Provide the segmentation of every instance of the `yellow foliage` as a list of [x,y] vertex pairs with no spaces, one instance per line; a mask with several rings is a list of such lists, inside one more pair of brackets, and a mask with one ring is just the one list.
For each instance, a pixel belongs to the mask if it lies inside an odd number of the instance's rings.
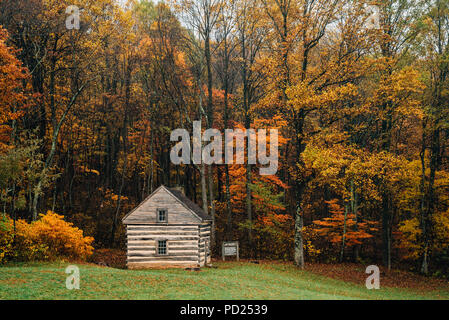
[[400,247],[407,250],[407,254],[403,258],[408,259],[416,260],[420,258],[422,248],[418,240],[422,233],[422,232],[419,226],[419,222],[416,217],[402,222],[398,230],[402,233],[402,237],[400,243]]
[[318,259],[318,258],[322,252],[319,248],[318,249],[314,243],[315,243],[317,239],[319,239],[320,235],[311,227],[313,226],[307,226],[303,228],[303,233],[304,249],[305,253],[310,259],[314,261]]
[[[0,224],[0,263],[12,259],[23,261],[42,260],[53,260],[58,258],[81,259],[85,259],[93,253],[93,248],[91,244],[95,240],[91,237],[83,237],[83,231],[73,226],[73,224],[64,221],[62,216],[50,211],[45,215],[41,214],[40,219],[30,224],[23,220],[16,220],[16,231],[14,236],[13,220],[8,217],[4,217]],[[13,240],[15,235],[15,242]]]
[[34,242],[42,244],[48,245],[48,251],[49,259],[53,259],[58,257],[77,258],[85,259],[93,253],[93,248],[91,245],[94,240],[92,237],[83,237],[83,231],[73,226],[73,224],[64,221],[62,216],[50,211],[48,211],[46,215],[40,215],[41,219],[31,224],[31,228],[33,232],[31,236]]
[[[405,259],[417,260],[421,258],[424,250],[421,238],[422,232],[418,218],[414,216],[414,218],[404,221],[400,224],[399,231],[401,232],[400,247],[406,250]],[[436,212],[432,219],[434,237],[432,244],[431,252],[434,254],[442,253],[444,249],[449,248],[449,209],[445,212]]]

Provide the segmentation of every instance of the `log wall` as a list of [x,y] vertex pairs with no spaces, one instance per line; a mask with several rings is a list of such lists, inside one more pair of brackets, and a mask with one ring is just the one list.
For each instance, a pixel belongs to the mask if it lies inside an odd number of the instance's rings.
[[211,261],[210,239],[211,229],[211,225],[209,224],[203,224],[199,226],[199,257],[200,265],[203,266],[210,263]]
[[[129,269],[144,268],[177,267],[193,267],[204,266],[205,262],[206,242],[210,233],[210,227],[208,224],[200,225],[162,225],[156,224],[154,225],[127,225],[127,264]],[[157,250],[157,240],[167,240],[167,255],[158,255]]]

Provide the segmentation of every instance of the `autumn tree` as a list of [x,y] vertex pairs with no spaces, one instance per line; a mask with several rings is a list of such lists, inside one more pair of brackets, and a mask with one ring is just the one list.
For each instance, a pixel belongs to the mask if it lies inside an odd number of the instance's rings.
[[[240,10],[238,14],[237,25],[237,31],[239,53],[241,85],[241,90],[240,103],[242,106],[242,117],[246,132],[252,127],[253,117],[251,111],[251,107],[260,100],[263,94],[261,92],[266,76],[262,70],[262,66],[259,61],[263,44],[266,39],[266,30],[262,16],[262,9],[261,2],[257,1],[244,1],[239,2]],[[252,175],[253,166],[248,161],[246,168],[246,212],[249,225],[248,232],[249,247],[253,247],[253,236],[252,232],[253,212],[252,203],[253,199],[251,186],[253,178]],[[249,147],[251,137],[248,135],[246,139]]]
[[[293,178],[293,197],[295,201],[295,264],[302,268],[304,263],[302,231],[303,225],[304,197],[310,177],[304,169],[303,153],[306,149],[310,135],[320,131],[319,127],[313,124],[312,119],[317,119],[327,110],[333,110],[346,104],[353,98],[356,91],[353,82],[365,72],[366,65],[362,64],[361,57],[366,51],[368,35],[360,21],[360,5],[344,6],[342,1],[330,1],[325,3],[312,1],[277,1],[265,3],[266,14],[271,22],[273,45],[276,50],[271,59],[273,68],[271,74],[274,75],[271,100],[277,102],[273,105],[289,120],[289,127],[295,154],[294,160],[291,164],[290,174]],[[330,24],[336,26],[331,32]]]
[[11,136],[16,130],[16,123],[18,119],[24,115],[24,110],[27,106],[28,101],[30,97],[27,93],[27,88],[29,77],[28,71],[16,57],[17,51],[7,45],[8,35],[7,31],[0,26],[0,74],[1,78],[0,87],[0,153],[4,153],[10,144]]
[[421,188],[422,195],[421,206],[421,225],[423,246],[421,272],[427,274],[429,270],[429,265],[434,231],[437,227],[434,223],[433,216],[441,209],[435,188],[435,182],[442,165],[442,139],[447,134],[448,120],[448,108],[447,104],[448,94],[448,77],[449,67],[448,63],[449,45],[449,39],[448,35],[449,25],[447,18],[449,11],[449,1],[438,0],[429,2],[425,22],[428,28],[422,43],[424,56],[427,58],[425,63],[427,90],[424,103],[425,109],[425,115],[421,156],[422,169]]

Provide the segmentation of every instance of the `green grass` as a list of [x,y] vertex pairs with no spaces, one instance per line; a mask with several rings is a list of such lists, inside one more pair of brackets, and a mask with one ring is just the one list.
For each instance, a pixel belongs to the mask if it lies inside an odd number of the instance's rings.
[[197,300],[234,299],[285,299],[289,300],[306,299],[449,299],[449,291],[416,292],[409,290],[390,288],[382,288],[378,290],[366,290],[364,283],[358,284],[345,282],[320,276],[306,271],[300,271],[289,265],[283,264],[268,264],[258,265],[246,263],[218,263],[216,269],[205,268],[200,272],[187,271],[181,269],[159,270],[124,270],[101,267],[93,265],[79,265],[81,277],[80,290],[68,290],[65,286],[66,274],[65,269],[70,263],[29,263],[25,264],[11,264],[0,267],[0,299],[144,299],[148,300],[167,299]]

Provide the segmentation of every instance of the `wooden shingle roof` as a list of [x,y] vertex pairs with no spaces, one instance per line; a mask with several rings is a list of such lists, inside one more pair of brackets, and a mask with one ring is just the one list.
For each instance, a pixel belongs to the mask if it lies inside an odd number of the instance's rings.
[[203,220],[212,220],[210,216],[205,213],[204,210],[195,203],[189,199],[180,191],[176,189],[170,188],[166,188],[171,193],[189,209],[191,210]]

